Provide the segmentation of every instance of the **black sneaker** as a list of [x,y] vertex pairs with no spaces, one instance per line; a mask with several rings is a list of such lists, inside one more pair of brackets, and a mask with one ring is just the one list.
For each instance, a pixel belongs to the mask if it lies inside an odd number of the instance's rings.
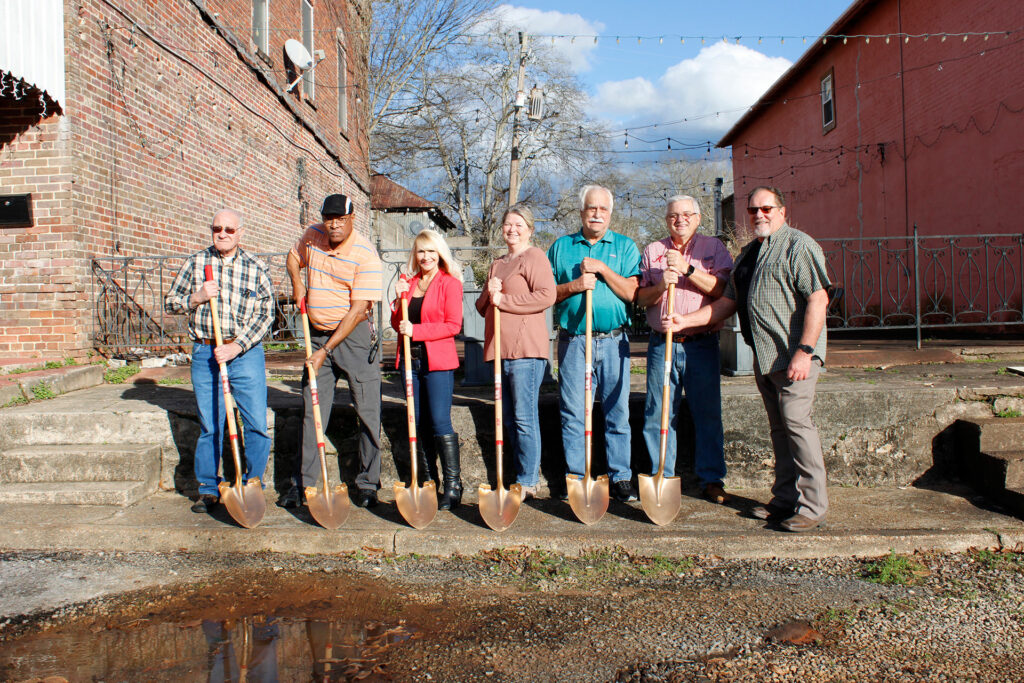
[[306,504],[304,489],[301,487],[293,485],[290,489],[281,496],[276,503],[280,507],[287,509],[296,509]]
[[611,483],[611,494],[616,500],[623,503],[637,501],[638,495],[630,480],[623,480]]
[[209,512],[217,506],[219,502],[219,497],[211,494],[200,494],[197,499],[190,508],[193,513],[205,513]]

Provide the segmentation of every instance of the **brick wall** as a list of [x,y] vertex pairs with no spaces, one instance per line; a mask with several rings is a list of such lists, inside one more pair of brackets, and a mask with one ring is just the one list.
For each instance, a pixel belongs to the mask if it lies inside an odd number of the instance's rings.
[[[1,100],[0,180],[5,192],[33,192],[34,227],[0,232],[0,309],[11,322],[0,334],[0,358],[82,356],[91,346],[92,309],[91,258],[184,254],[209,245],[208,219],[219,207],[233,207],[243,214],[247,231],[242,245],[254,251],[286,251],[305,224],[319,219],[319,204],[327,193],[343,192],[354,198],[358,229],[368,234],[370,228],[366,142],[357,87],[364,83],[367,10],[360,0],[315,0],[315,49],[323,49],[327,56],[316,68],[316,98],[282,92],[288,81],[283,48],[286,38],[301,39],[301,0],[271,1],[269,51],[261,58],[251,40],[251,3],[247,1],[173,0],[157,3],[134,0],[67,0],[65,9],[66,99],[63,115],[36,122],[38,115]],[[337,52],[344,43],[347,56],[348,130],[338,130]]]
[[[788,193],[792,223],[820,237],[877,237],[910,235],[916,222],[923,234],[1004,233],[1020,232],[1012,196],[1019,195],[1024,168],[1024,71],[1018,67],[1024,57],[1024,42],[1019,31],[1007,38],[1002,34],[941,39],[935,33],[1019,29],[1023,15],[1015,2],[984,0],[967,4],[950,0],[887,0],[876,3],[842,31],[848,34],[932,34],[931,39],[855,39],[830,41],[826,49],[740,132],[732,147],[736,193],[741,202],[755,185],[772,184]],[[836,128],[822,132],[819,80],[831,67],[835,74]]]

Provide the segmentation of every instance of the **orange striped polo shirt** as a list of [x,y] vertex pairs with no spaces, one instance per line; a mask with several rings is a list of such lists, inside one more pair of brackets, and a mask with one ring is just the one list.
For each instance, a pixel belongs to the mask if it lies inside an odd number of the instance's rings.
[[344,242],[332,249],[327,234],[320,223],[308,227],[291,250],[299,258],[300,266],[307,268],[307,309],[311,324],[319,330],[334,330],[348,311],[351,301],[379,301],[382,297],[382,265],[376,250],[370,242],[354,229]]

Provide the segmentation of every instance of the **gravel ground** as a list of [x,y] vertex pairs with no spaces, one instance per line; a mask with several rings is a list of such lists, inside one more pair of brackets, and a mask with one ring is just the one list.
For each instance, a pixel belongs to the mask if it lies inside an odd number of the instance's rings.
[[[357,624],[336,639],[347,643],[335,680],[493,681],[685,681],[1024,680],[1024,555],[1013,552],[915,555],[911,558],[727,561],[709,557],[676,559],[635,557],[610,549],[571,558],[512,547],[474,556],[445,559],[387,556],[374,550],[336,558],[273,555],[9,554],[0,556],[0,608],[0,679],[22,681],[45,675],[64,675],[69,680],[204,680],[208,654],[198,628],[201,622],[247,623],[260,615],[276,615],[282,631],[276,662],[279,680],[310,680],[310,623]],[[105,597],[40,604],[74,585],[89,586],[102,579]],[[14,615],[8,606],[19,593],[32,598],[30,614]],[[899,582],[886,585],[865,580],[888,570]],[[115,582],[137,590],[109,594]]]

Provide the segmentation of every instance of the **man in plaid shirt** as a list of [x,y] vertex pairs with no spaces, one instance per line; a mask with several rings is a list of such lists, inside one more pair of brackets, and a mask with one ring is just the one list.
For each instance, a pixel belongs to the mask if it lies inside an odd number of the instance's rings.
[[[241,413],[244,430],[246,479],[263,477],[269,455],[270,441],[267,432],[267,396],[265,362],[262,340],[270,331],[274,315],[273,291],[266,265],[238,247],[244,232],[239,213],[224,208],[215,214],[210,228],[213,240],[212,246],[190,256],[181,267],[165,299],[165,310],[170,314],[189,314],[189,334],[193,342],[191,375],[200,423],[200,434],[195,448],[194,467],[200,494],[191,509],[198,513],[207,512],[219,503],[218,474],[224,438],[225,409],[220,383],[219,363],[226,363],[234,401]],[[217,296],[223,345],[215,346],[211,307],[206,303]],[[205,268],[212,265],[213,279],[205,282]]]
[[737,312],[744,340],[754,349],[756,382],[767,412],[775,460],[775,480],[770,503],[752,508],[753,517],[777,523],[784,530],[794,532],[808,531],[822,525],[828,509],[825,468],[819,435],[811,417],[816,382],[824,363],[826,347],[825,324],[830,283],[822,248],[808,235],[788,225],[784,197],[778,189],[761,186],[750,191],[747,209],[756,237],[739,255],[723,297],[691,314],[671,317],[674,330],[721,320]]

